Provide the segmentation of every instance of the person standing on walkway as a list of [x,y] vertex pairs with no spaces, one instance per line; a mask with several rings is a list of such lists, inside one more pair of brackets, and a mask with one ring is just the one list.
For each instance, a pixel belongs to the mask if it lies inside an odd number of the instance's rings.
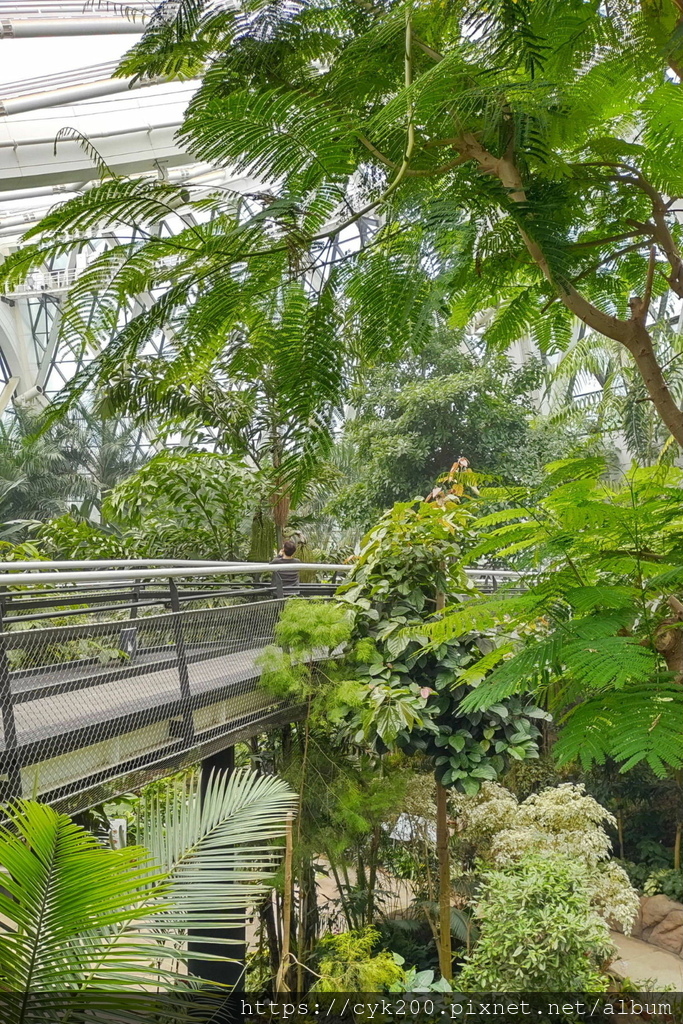
[[[292,540],[288,538],[284,543],[282,548],[278,555],[272,559],[270,564],[301,564],[300,559],[294,557],[297,549],[296,543]],[[285,593],[297,593],[299,590],[299,572],[295,570],[290,571],[284,571],[279,573]]]

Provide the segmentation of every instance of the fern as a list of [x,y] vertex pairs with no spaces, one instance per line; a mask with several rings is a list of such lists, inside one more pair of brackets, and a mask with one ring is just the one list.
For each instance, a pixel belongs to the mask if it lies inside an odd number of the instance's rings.
[[[558,750],[565,761],[579,758],[585,766],[613,757],[626,770],[643,759],[659,774],[683,764],[680,683],[683,673],[683,654],[667,637],[681,628],[677,613],[683,594],[680,539],[683,526],[680,493],[683,471],[674,467],[635,468],[620,481],[611,482],[600,475],[604,464],[591,459],[560,462],[550,467],[545,481],[521,503],[519,489],[513,494],[518,504],[481,517],[477,526],[486,539],[474,548],[475,557],[484,549],[497,556],[517,546],[521,526],[527,526],[535,538],[534,566],[525,576],[528,593],[513,598],[481,597],[458,610],[447,609],[443,617],[425,628],[433,644],[482,629],[497,637],[499,646],[470,671],[477,686],[462,699],[461,709],[467,714],[491,707],[517,693],[532,692],[555,714],[561,726]],[[482,501],[500,501],[501,489],[481,490]]]

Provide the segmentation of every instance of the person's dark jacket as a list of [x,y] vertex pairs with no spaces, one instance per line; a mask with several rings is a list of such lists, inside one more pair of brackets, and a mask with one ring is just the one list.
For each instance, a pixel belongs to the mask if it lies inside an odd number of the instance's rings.
[[[298,571],[292,571],[286,572],[284,571],[279,573],[282,580],[283,589],[293,589],[299,587],[299,575]],[[278,555],[271,559],[271,564],[281,564],[286,565],[297,564],[301,564],[300,560],[294,557],[289,557],[282,555]]]

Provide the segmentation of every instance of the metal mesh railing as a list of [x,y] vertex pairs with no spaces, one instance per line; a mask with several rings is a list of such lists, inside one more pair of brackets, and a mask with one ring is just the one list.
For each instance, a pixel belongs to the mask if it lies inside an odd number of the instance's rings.
[[[211,566],[199,569],[138,569],[103,572],[63,573],[52,583],[53,573],[0,575],[2,621],[0,635],[0,766],[5,796],[34,794],[53,802],[157,762],[196,756],[206,744],[267,722],[286,707],[259,689],[259,657],[274,638],[276,624],[287,597],[275,569],[261,566],[259,574],[246,576],[245,566]],[[309,584],[291,593],[318,596],[332,592],[333,584]],[[135,577],[123,584],[116,577]]]

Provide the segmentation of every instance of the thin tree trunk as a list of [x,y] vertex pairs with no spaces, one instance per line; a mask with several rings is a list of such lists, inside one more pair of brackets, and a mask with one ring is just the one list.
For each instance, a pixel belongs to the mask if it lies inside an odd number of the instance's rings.
[[261,921],[266,934],[268,944],[270,965],[273,979],[275,979],[278,971],[280,960],[280,945],[278,937],[273,904],[273,893],[270,892],[261,907],[260,912]]
[[617,815],[618,839],[619,843],[620,857],[621,861],[625,859],[624,844],[623,819],[623,813],[620,809]]
[[336,885],[340,903],[349,928],[353,927],[351,912],[344,894],[344,885],[336,865],[335,865],[328,849],[327,853],[327,857]]
[[436,788],[437,818],[437,849],[439,868],[439,963],[442,976],[449,982],[452,978],[451,919],[451,898],[449,838],[447,811],[447,790],[437,781]]
[[677,822],[674,849],[674,870],[680,871],[681,867],[681,837],[683,829],[683,822]]
[[631,353],[646,386],[648,393],[657,412],[667,428],[681,447],[683,447],[683,415],[668,387],[654,351],[651,336],[643,324],[633,328],[633,337],[625,344]]
[[285,849],[283,909],[281,956],[275,987],[278,993],[288,992],[287,977],[289,968],[293,893],[293,820],[290,814],[287,821],[285,841]]
[[[357,892],[364,891],[367,896],[368,888],[364,861],[361,853],[359,851],[357,859],[356,884]],[[362,926],[370,922],[362,919],[365,915],[363,914],[359,923]]]
[[376,825],[373,831],[370,847],[369,857],[368,886],[368,894],[366,916],[369,926],[373,923],[375,908],[375,902],[374,895],[377,879],[378,857],[380,838],[380,826]]
[[290,724],[285,724],[282,729],[281,734],[281,744],[283,765],[286,766],[291,755],[292,741],[292,728]]

